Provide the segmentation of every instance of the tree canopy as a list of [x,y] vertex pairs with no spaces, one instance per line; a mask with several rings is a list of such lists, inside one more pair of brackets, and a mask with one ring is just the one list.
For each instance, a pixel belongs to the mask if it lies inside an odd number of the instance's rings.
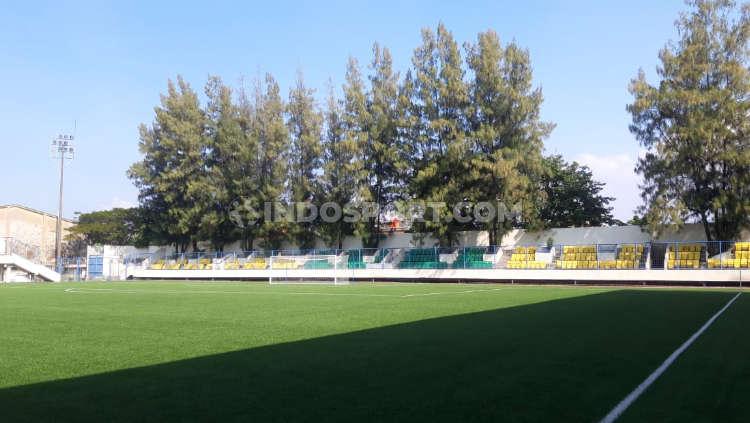
[[574,227],[612,225],[620,223],[612,216],[612,208],[609,204],[615,199],[601,194],[604,184],[593,179],[592,171],[587,166],[581,166],[576,162],[566,163],[560,154],[544,158],[543,162],[545,169],[542,179],[543,190],[546,195],[546,201],[540,212],[539,218],[549,227]]
[[78,237],[88,245],[142,245],[144,235],[142,231],[143,221],[139,208],[115,208],[110,210],[83,213],[78,216],[78,223],[69,229],[70,235],[69,241],[73,241]]
[[[539,117],[543,98],[541,89],[534,86],[529,52],[513,42],[504,45],[494,31],[479,32],[475,41],[460,45],[442,23],[435,29],[423,29],[421,45],[414,50],[410,67],[404,74],[394,69],[390,51],[376,42],[365,74],[354,57],[348,61],[340,98],[331,86],[322,105],[316,101],[315,92],[305,84],[301,71],[286,98],[270,73],[247,91],[244,86],[234,89],[212,76],[204,88],[205,104],[182,78],[169,82],[151,124],[140,126],[142,160],[132,166],[129,174],[140,191],[140,203],[151,234],[184,250],[188,245],[207,240],[219,251],[227,243],[240,240],[243,248],[280,248],[287,242],[303,248],[315,247],[317,239],[341,248],[345,236],[360,236],[365,246],[377,247],[390,217],[404,200],[421,204],[425,219],[416,221],[411,230],[432,234],[441,245],[453,245],[462,230],[488,230],[491,243],[498,243],[505,231],[515,227],[533,228],[548,225],[606,224],[612,222],[609,198],[600,195],[601,184],[593,180],[589,169],[564,162],[558,157],[542,159],[543,142],[555,126]],[[299,205],[329,206],[316,212],[339,215],[338,220],[299,220]],[[489,204],[498,214],[488,217],[474,204]],[[375,214],[357,208],[369,203],[375,207]],[[561,207],[576,207],[567,214]]]
[[659,53],[658,84],[650,84],[642,70],[629,86],[634,99],[627,108],[632,116],[631,131],[646,150],[645,155],[638,161],[637,170],[643,177],[642,195],[644,203],[641,211],[653,230],[657,232],[668,226],[679,226],[690,221],[702,222],[707,240],[733,240],[747,224],[750,211],[750,84],[748,40],[750,36],[750,4],[738,8],[731,0],[690,0],[690,10],[682,14],[676,23],[679,39],[666,45]]

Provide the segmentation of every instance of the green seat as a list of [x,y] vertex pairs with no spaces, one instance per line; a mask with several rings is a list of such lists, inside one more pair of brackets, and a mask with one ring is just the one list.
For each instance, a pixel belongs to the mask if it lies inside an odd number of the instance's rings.
[[381,249],[380,251],[379,249],[375,256],[373,262],[376,263],[381,263],[387,254],[387,250],[385,249]]
[[439,260],[439,255],[437,250],[433,248],[423,248],[419,249],[413,249],[407,251],[403,259],[399,264],[399,268],[418,269],[443,269],[448,268],[448,264]]
[[311,260],[305,263],[303,267],[305,269],[330,269],[334,267],[329,262],[329,261],[325,259],[314,259],[316,260]]
[[348,253],[347,268],[352,269],[362,269],[366,268],[366,264],[364,263],[363,250],[350,250]]
[[453,263],[452,267],[456,269],[460,269],[464,268],[469,269],[480,269],[493,268],[493,263],[484,261],[484,255],[487,250],[483,247],[469,247],[460,250],[457,258]]

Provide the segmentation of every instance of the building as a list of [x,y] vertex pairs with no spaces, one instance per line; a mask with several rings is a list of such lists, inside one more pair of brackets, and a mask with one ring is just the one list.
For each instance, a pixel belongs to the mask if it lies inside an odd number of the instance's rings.
[[[57,216],[20,205],[0,205],[0,238],[11,238],[18,242],[25,244],[31,248],[38,251],[38,258],[34,256],[40,264],[53,265],[55,260],[55,249]],[[67,235],[70,228],[75,225],[75,221],[68,219],[62,219],[63,238]]]

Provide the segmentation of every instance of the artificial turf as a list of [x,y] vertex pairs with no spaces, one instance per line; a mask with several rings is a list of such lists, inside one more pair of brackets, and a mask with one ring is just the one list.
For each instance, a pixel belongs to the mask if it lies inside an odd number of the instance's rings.
[[[203,420],[280,421],[597,421],[639,383],[735,293],[728,291],[651,289],[627,289],[437,284],[354,284],[347,286],[284,286],[244,283],[170,282],[123,282],[0,286],[0,421],[180,421]],[[748,413],[742,402],[750,385],[745,360],[750,349],[743,325],[750,312],[749,298],[742,298],[623,416],[623,420],[747,420]]]

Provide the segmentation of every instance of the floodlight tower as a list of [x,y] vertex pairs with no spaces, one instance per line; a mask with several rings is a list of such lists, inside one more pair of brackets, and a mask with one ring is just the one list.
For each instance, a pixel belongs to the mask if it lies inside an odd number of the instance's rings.
[[62,272],[62,226],[63,202],[64,170],[65,160],[73,160],[75,151],[73,144],[74,136],[66,134],[59,134],[52,142],[50,151],[53,159],[59,159],[60,163],[59,196],[58,213],[56,225],[55,260],[56,271]]

